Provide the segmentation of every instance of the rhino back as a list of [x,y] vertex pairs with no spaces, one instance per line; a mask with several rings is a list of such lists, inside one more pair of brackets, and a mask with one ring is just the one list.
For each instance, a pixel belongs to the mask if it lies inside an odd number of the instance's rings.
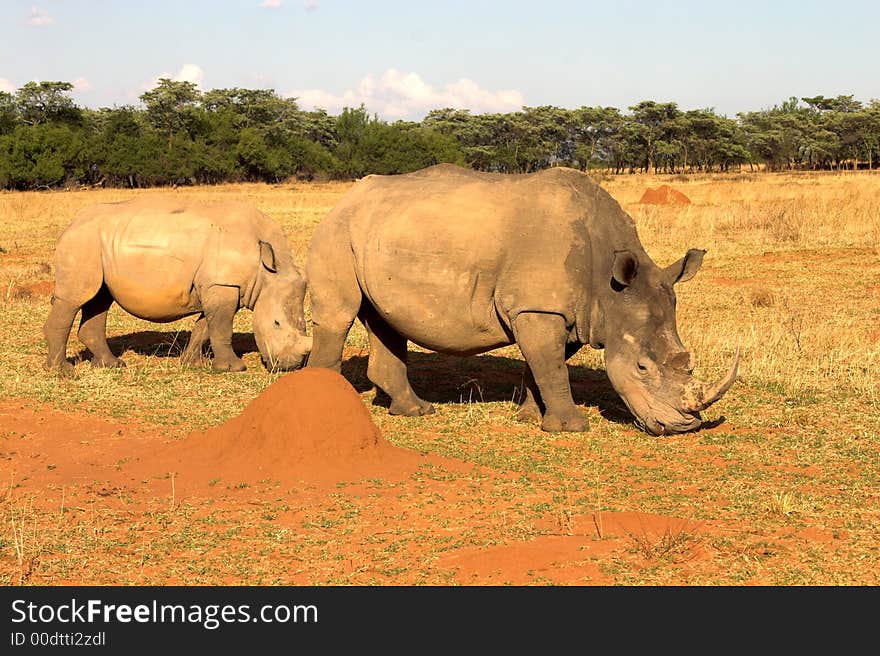
[[259,255],[259,213],[245,205],[235,203],[187,204],[171,199],[148,198],[96,206],[77,219],[59,241],[58,250],[70,251],[74,245],[100,254],[100,266],[104,281],[116,301],[127,311],[141,318],[153,321],[170,321],[199,311],[201,307],[197,291],[200,286],[213,284],[246,287],[254,276]]
[[509,319],[523,311],[559,312],[571,323],[584,314],[590,274],[590,250],[585,218],[593,202],[564,176],[481,174],[454,167],[442,166],[409,175],[390,177],[374,176],[361,182],[348,201],[340,206],[337,220],[347,221],[359,281],[364,292],[391,325],[414,341],[435,350],[465,353],[486,350],[511,342]]

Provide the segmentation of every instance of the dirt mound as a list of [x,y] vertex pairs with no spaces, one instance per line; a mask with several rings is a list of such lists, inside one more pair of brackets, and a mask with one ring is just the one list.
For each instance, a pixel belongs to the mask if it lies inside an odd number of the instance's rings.
[[172,446],[163,454],[158,454],[157,461],[165,463],[179,478],[202,484],[222,481],[227,485],[246,481],[263,480],[325,482],[345,479],[389,476],[405,468],[411,469],[420,456],[413,452],[392,446],[383,438],[358,393],[344,377],[332,370],[316,368],[289,373],[276,380],[248,405],[240,415],[217,427],[191,433],[183,442]]
[[643,204],[663,205],[668,204],[691,204],[690,199],[684,194],[666,185],[662,185],[656,188],[650,188],[646,189],[639,202]]

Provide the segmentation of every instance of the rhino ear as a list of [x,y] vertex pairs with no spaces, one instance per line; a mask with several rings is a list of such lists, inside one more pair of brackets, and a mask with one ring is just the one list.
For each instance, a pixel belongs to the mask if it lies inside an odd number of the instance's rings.
[[273,273],[277,272],[275,256],[273,248],[269,243],[262,241],[259,242],[260,248],[260,256],[262,265],[269,271]]
[[689,281],[697,272],[702,263],[705,250],[697,249],[690,249],[683,258],[667,267],[664,271],[667,280],[672,284]]
[[621,287],[626,287],[630,285],[637,274],[638,268],[638,260],[634,254],[626,250],[615,251],[612,266],[612,281]]

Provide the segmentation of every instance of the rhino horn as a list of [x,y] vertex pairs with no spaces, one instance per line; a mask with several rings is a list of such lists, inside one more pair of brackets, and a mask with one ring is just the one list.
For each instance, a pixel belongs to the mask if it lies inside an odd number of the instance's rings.
[[737,347],[733,363],[725,377],[713,384],[706,383],[694,380],[686,386],[682,396],[681,410],[690,413],[695,413],[706,409],[720,399],[728,390],[736,380],[740,358],[740,348]]

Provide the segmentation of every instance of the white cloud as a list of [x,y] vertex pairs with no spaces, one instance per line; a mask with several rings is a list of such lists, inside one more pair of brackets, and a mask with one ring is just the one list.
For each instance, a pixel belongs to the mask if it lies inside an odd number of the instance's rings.
[[280,8],[283,4],[283,0],[265,0],[258,5],[263,8],[274,9]]
[[165,78],[180,82],[185,81],[194,83],[197,87],[201,86],[204,76],[204,70],[198,65],[191,63],[187,63],[182,66],[176,74],[168,72],[163,72],[159,74],[151,81],[140,86],[143,91],[154,89],[158,84],[160,79]]
[[88,92],[93,88],[91,84],[87,78],[83,77],[79,77],[72,81],[73,86],[74,84],[74,89],[79,92]]
[[0,91],[10,93],[14,93],[17,91],[17,87],[13,83],[8,80],[4,78],[0,78]]
[[202,68],[195,64],[189,63],[184,65],[173,79],[176,81],[186,81],[194,83],[198,86],[202,83],[204,76],[204,72]]
[[27,22],[29,25],[38,27],[53,24],[55,20],[50,16],[46,10],[42,9],[35,5],[32,5]]
[[306,11],[313,11],[318,8],[318,4],[317,0],[305,0],[304,5]]
[[403,73],[395,69],[388,69],[377,81],[371,74],[362,78],[355,89],[349,89],[340,94],[334,94],[322,89],[304,89],[291,91],[287,96],[293,96],[304,109],[319,107],[335,113],[346,107],[356,107],[363,103],[368,110],[393,119],[418,117],[432,109],[447,107],[469,109],[476,113],[517,111],[525,104],[522,94],[515,90],[490,91],[481,87],[473,80],[463,78],[438,88],[427,82],[416,72]]

